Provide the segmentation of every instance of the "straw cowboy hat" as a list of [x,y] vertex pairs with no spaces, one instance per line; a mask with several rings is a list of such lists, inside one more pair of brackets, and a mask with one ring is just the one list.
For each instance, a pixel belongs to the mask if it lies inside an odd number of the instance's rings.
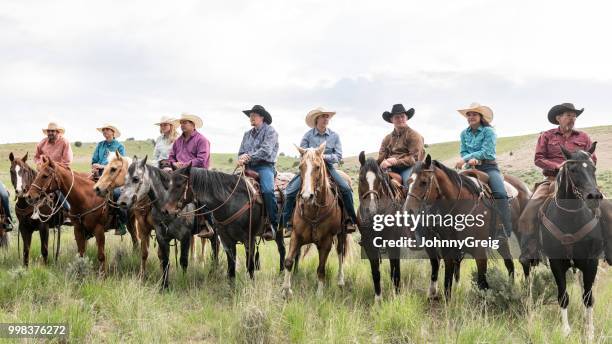
[[414,108],[409,108],[411,109],[406,110],[402,104],[394,104],[390,113],[389,111],[385,111],[382,115],[383,119],[388,122],[391,123],[391,119],[393,115],[398,114],[405,113],[407,117],[407,119],[409,119],[413,117],[415,112]]
[[584,108],[577,110],[572,103],[561,103],[563,104],[556,105],[551,108],[548,113],[548,120],[553,124],[557,125],[559,124],[557,120],[556,121],[556,116],[562,114],[567,111],[574,112],[576,113],[576,117],[578,117],[584,110]]
[[318,107],[308,112],[305,119],[306,125],[311,128],[315,128],[316,120],[319,116],[327,114],[330,118],[334,116],[336,113],[335,111],[327,111],[323,108],[322,107]]
[[243,113],[249,118],[251,113],[256,113],[264,117],[264,122],[268,124],[272,124],[272,118],[270,114],[263,106],[259,105],[254,105],[252,109],[248,110],[243,110]]
[[50,122],[47,128],[43,128],[42,131],[46,136],[48,130],[53,130],[57,131],[61,134],[64,134],[65,130],[65,129],[54,122]]
[[464,109],[457,110],[460,114],[467,118],[467,113],[470,112],[474,112],[479,113],[482,117],[487,123],[491,123],[493,119],[493,113],[492,109],[487,106],[482,105],[476,102],[473,102],[468,108]]
[[203,126],[203,122],[201,118],[196,115],[187,113],[182,113],[180,118],[176,120],[180,123],[180,121],[190,121],[194,124],[197,129],[202,127]]
[[119,130],[114,126],[110,124],[107,124],[103,126],[96,129],[100,132],[103,132],[103,129],[111,129],[114,133],[114,138],[116,138],[120,137],[121,134]]
[[175,127],[179,124],[179,121],[170,117],[166,116],[162,116],[159,122],[154,124],[155,125],[161,126],[163,124],[169,124]]

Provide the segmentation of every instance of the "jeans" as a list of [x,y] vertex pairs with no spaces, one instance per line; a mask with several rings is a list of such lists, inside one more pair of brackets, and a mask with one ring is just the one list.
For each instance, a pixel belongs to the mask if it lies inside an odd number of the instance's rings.
[[4,212],[9,219],[13,219],[12,218],[9,205],[9,195],[8,191],[2,182],[0,182],[0,197],[2,202],[2,206],[4,210]]
[[[128,219],[127,211],[128,210],[121,207],[117,209],[116,209],[120,223],[125,224],[127,225]],[[121,194],[121,189],[122,188],[118,187],[113,190],[113,201],[116,203]]]
[[[355,211],[352,190],[348,184],[336,170],[333,165],[326,164],[328,170],[332,178],[339,187],[344,206],[351,220],[356,224],[357,222],[357,217]],[[286,202],[283,210],[282,221],[282,227],[285,227],[292,215],[295,207],[297,194],[298,194],[301,188],[301,175],[296,175],[288,184],[285,190]]]
[[511,214],[508,202],[508,197],[506,192],[503,178],[496,164],[485,164],[477,166],[477,169],[486,173],[489,177],[489,185],[491,188],[493,196],[496,200],[497,209],[499,210],[507,237],[510,237],[512,230],[512,225]]
[[249,165],[248,168],[256,171],[259,175],[259,179],[260,187],[266,209],[270,222],[276,230],[278,224],[277,207],[276,198],[274,193],[275,179],[275,169],[274,164],[268,163],[257,164]]
[[62,205],[63,208],[68,211],[70,210],[70,206],[63,193],[59,191],[57,191],[57,196],[60,202],[63,202]]
[[402,178],[402,182],[403,186],[407,187],[409,186],[408,179],[411,177],[414,166],[406,167],[397,167],[393,166],[389,169],[393,172],[400,174]]

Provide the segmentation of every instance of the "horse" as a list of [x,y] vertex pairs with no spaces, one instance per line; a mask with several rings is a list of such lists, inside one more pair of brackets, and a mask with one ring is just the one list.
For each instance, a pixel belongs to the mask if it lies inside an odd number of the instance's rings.
[[[425,239],[432,239],[436,237],[444,241],[472,239],[477,242],[490,241],[490,229],[500,220],[494,209],[493,200],[485,195],[481,182],[472,177],[457,172],[434,160],[428,154],[424,161],[417,162],[412,176],[407,198],[404,205],[404,210],[416,213],[432,214],[432,211],[446,215],[477,216],[482,215],[481,220],[474,221],[470,224],[463,224],[466,228],[462,230],[438,226],[425,231]],[[461,249],[454,247],[442,247],[438,249],[427,247],[426,251],[430,259],[432,270],[429,291],[429,298],[437,298],[437,282],[440,257],[444,259],[445,267],[444,286],[446,299],[450,299],[452,287],[453,277],[458,282],[460,275],[460,263],[465,253],[469,254],[475,258],[477,269],[477,285],[479,289],[488,289],[488,283],[486,279],[487,261],[487,248],[482,245],[473,245]],[[511,279],[514,279],[514,265],[507,240],[498,240],[499,246],[497,250],[504,260],[504,264]],[[522,182],[515,178],[506,178],[506,188],[514,188],[513,194],[521,193],[521,200],[528,198],[528,191]],[[514,211],[512,221],[517,224],[520,211]],[[513,230],[516,236],[518,231],[515,225]],[[513,198],[511,202],[519,202],[518,198]],[[529,266],[523,266],[528,272]]]
[[[212,213],[215,220],[215,227],[223,245],[227,258],[227,274],[232,284],[235,279],[236,271],[236,245],[239,241],[245,244],[246,264],[249,277],[253,280],[255,268],[258,263],[258,255],[255,251],[256,247],[256,238],[262,234],[266,223],[264,204],[252,181],[244,177],[243,173],[236,175],[193,167],[189,164],[173,172],[168,199],[165,210],[169,215],[182,216],[190,214],[186,209],[181,210],[185,204],[194,201],[202,205],[192,213],[199,214]],[[280,258],[280,271],[282,271],[285,252],[283,234],[279,229],[276,233],[275,240]]]
[[[151,212],[152,222],[155,229],[155,234],[158,245],[158,256],[160,261],[162,273],[161,290],[166,290],[169,286],[169,259],[170,243],[173,239],[180,242],[180,263],[183,273],[186,273],[190,246],[194,224],[194,216],[179,217],[167,216],[162,210],[167,199],[167,195],[170,184],[170,174],[154,166],[147,164],[147,156],[141,160],[135,157],[132,164],[128,168],[127,175],[122,193],[117,202],[122,208],[127,209],[146,200],[151,206]],[[190,210],[194,208],[193,204],[189,204],[186,208]]]
[[594,152],[596,147],[596,141],[587,151],[580,150],[570,152],[561,146],[565,160],[561,167],[557,176],[554,196],[547,199],[539,211],[539,228],[542,238],[542,250],[549,260],[549,266],[553,274],[557,287],[558,295],[557,299],[561,310],[563,334],[567,336],[571,331],[568,320],[567,308],[569,301],[569,296],[566,289],[566,272],[571,267],[582,271],[583,297],[583,303],[586,308],[586,329],[588,338],[591,342],[594,337],[593,312],[594,297],[592,289],[598,269],[598,260],[603,250],[603,225],[599,220],[600,215],[599,204],[604,198],[598,188],[595,173],[595,166],[591,156]]
[[[393,182],[388,174],[384,172],[373,158],[366,158],[364,151],[359,154],[360,165],[358,191],[360,202],[358,210],[359,228],[361,239],[360,244],[370,263],[376,303],[382,301],[382,293],[380,281],[380,271],[381,253],[379,248],[373,245],[376,238],[390,239],[398,234],[407,234],[394,227],[382,232],[375,231],[373,227],[374,215],[393,214],[401,209],[403,201],[400,185]],[[400,251],[395,248],[387,248],[390,265],[390,272],[395,294],[400,292]]]
[[[108,207],[105,199],[97,196],[93,189],[94,182],[90,180],[88,174],[75,172],[71,168],[52,161],[47,156],[42,156],[42,161],[40,169],[25,196],[27,202],[31,205],[35,204],[57,190],[61,191],[71,206],[69,214],[74,227],[74,234],[79,256],[84,257],[87,241],[91,236],[95,237],[97,248],[97,256],[99,264],[98,273],[100,277],[106,276],[107,270],[105,252],[105,230],[111,226],[113,218]],[[58,202],[52,208],[52,214],[62,210],[62,204]]]
[[325,148],[325,142],[318,147],[305,149],[297,146],[301,156],[299,167],[302,184],[301,191],[296,202],[296,209],[293,213],[293,230],[291,234],[289,250],[284,264],[286,269],[284,278],[283,289],[287,296],[292,295],[291,284],[291,272],[294,260],[299,254],[302,245],[314,243],[319,251],[319,264],[317,270],[318,285],[317,290],[317,295],[322,297],[325,280],[325,268],[328,256],[335,241],[339,261],[338,280],[337,285],[342,288],[345,284],[343,264],[348,252],[350,239],[344,227],[342,206],[338,202],[338,191],[332,188],[323,155]]
[[41,252],[44,264],[48,264],[48,254],[49,228],[52,227],[56,228],[58,234],[55,251],[55,260],[57,261],[59,255],[61,235],[61,226],[63,223],[63,212],[61,211],[52,214],[51,208],[47,205],[38,206],[38,213],[35,212],[35,207],[27,203],[25,194],[34,180],[37,172],[27,164],[28,155],[27,153],[20,159],[16,158],[12,152],[9,155],[11,181],[15,189],[16,197],[15,212],[19,223],[18,227],[24,243],[23,252],[23,266],[29,266],[29,258],[32,236],[34,231],[39,231],[41,243]]

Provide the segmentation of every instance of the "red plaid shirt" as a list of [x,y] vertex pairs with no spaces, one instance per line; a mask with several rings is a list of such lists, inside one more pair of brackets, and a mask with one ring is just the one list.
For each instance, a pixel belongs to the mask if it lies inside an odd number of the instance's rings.
[[[585,132],[574,130],[573,129],[569,137],[565,137],[558,127],[541,133],[536,146],[535,157],[534,161],[536,166],[542,168],[544,176],[556,176],[559,170],[560,165],[566,160],[561,150],[561,145],[570,151],[581,150],[588,150],[592,144],[590,137]],[[591,157],[596,164],[597,159],[594,153]]]

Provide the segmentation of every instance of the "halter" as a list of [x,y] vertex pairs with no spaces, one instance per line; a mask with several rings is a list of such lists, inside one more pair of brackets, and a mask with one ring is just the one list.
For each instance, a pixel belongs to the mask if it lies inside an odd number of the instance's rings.
[[[121,207],[112,199],[113,197],[112,193],[107,192],[107,196],[105,200],[106,203],[113,208],[118,209]],[[115,185],[115,182],[119,174],[123,169],[124,164],[123,157],[119,160],[121,161],[121,165],[119,169],[117,170],[120,172],[116,174],[110,182],[109,185]]]
[[[60,202],[60,198],[58,196],[57,203],[50,209],[52,209],[51,213],[47,215],[42,213],[38,212],[39,215],[42,215],[41,222],[46,222],[50,220],[52,216],[59,212],[62,208],[68,197],[71,193],[73,188],[75,179],[74,172],[72,169],[69,169],[71,173],[71,184],[69,188],[68,193],[64,196],[64,200]],[[50,178],[46,185],[42,187],[33,182],[32,181],[31,187],[35,187],[43,195],[45,199],[49,199],[50,195],[47,191],[50,187],[52,182],[55,181],[58,189],[60,188],[61,180],[57,174],[56,170],[50,167],[46,167],[52,172],[54,178]],[[40,204],[36,204],[36,208],[38,208]]]
[[582,200],[582,206],[579,208],[574,210],[565,208],[560,205],[558,201],[558,196],[556,191],[558,190],[560,183],[556,183],[556,188],[554,197],[555,205],[559,208],[567,212],[577,212],[581,210],[585,205],[585,200],[583,196],[581,191],[577,188],[570,174],[567,169],[567,165],[573,163],[582,163],[589,164],[594,167],[594,163],[591,159],[587,160],[582,160],[570,159],[563,162],[560,168],[558,180],[560,181],[562,176],[566,176],[566,184],[569,183],[572,194],[578,198],[576,199]]
[[[321,190],[321,184],[327,184],[327,186],[330,186],[329,182],[327,179],[327,169],[323,161],[323,168],[320,169],[320,174],[322,179],[326,179],[327,183],[322,183],[314,190],[312,206],[313,204],[316,210],[314,219],[310,218],[305,215],[305,208],[306,204],[301,200],[299,206],[300,212],[300,216],[307,222],[308,222],[313,232],[316,228],[318,224],[325,220],[328,216],[338,205],[338,192],[334,193],[332,192],[333,196],[329,202],[322,204],[317,203],[317,195]],[[320,209],[328,209],[322,214],[320,214]],[[331,190],[331,186],[329,189]]]

